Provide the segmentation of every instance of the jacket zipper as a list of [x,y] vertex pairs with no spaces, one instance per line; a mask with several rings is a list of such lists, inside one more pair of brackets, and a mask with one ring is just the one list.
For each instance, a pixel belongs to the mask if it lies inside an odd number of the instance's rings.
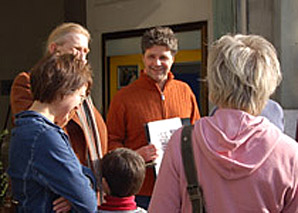
[[166,115],[165,110],[166,112],[165,107],[165,97],[162,91],[161,94],[161,98],[162,104],[161,102],[162,106],[162,116],[164,120],[166,117]]

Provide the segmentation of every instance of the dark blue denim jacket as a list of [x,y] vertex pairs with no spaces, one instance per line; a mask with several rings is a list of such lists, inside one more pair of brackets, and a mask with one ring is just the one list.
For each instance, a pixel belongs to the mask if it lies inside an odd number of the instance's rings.
[[54,124],[37,112],[30,111],[26,111],[16,115],[15,126],[12,132],[9,157],[10,163],[8,173],[11,176],[13,197],[18,203],[17,208],[18,212],[52,212],[53,205],[52,204],[54,200],[62,196],[72,203],[72,209],[77,212],[96,212],[97,208],[97,201],[95,191],[90,187],[90,183],[88,179],[83,173],[82,168],[69,143],[68,137],[60,127]]

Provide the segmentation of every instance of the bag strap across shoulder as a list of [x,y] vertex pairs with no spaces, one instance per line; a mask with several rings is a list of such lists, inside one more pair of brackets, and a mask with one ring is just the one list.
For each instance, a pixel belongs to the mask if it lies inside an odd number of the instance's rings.
[[197,172],[194,159],[192,145],[192,135],[193,125],[188,125],[183,127],[181,137],[181,150],[184,169],[187,181],[188,184],[187,189],[192,205],[193,213],[201,213],[206,212],[204,207],[204,203],[202,191],[199,185],[197,176]]

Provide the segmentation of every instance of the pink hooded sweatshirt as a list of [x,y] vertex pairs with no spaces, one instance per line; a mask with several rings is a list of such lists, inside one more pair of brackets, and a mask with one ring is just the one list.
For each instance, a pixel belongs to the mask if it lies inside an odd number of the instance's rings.
[[[207,213],[231,213],[254,212],[287,212],[291,213],[298,212],[298,144],[292,139],[284,134],[264,117],[256,117],[239,110],[225,109],[220,109],[211,117],[204,117],[196,122],[192,136],[193,144],[193,150],[195,158],[198,178],[202,188],[206,205]],[[150,213],[160,213],[193,212],[186,189],[187,185],[182,162],[180,141],[181,135],[181,128],[174,133],[167,147],[154,189],[149,209]]]

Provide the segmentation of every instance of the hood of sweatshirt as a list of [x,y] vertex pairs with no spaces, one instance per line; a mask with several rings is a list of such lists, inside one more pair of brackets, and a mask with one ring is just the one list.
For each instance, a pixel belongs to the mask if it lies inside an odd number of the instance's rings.
[[230,109],[218,109],[212,117],[201,118],[196,124],[194,134],[195,140],[198,141],[197,145],[209,162],[214,168],[223,178],[232,180],[242,178],[250,175],[260,167],[266,160],[280,140],[280,130],[272,124],[265,117],[259,116],[255,117],[243,111]]

